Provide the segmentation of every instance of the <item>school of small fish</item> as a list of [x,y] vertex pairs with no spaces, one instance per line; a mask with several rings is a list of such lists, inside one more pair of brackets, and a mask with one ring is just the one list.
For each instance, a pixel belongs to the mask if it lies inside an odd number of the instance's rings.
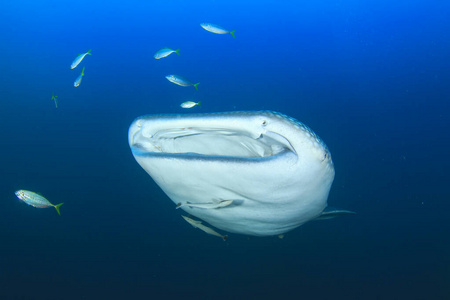
[[[54,207],[60,216],[60,208],[63,203],[53,204],[43,196],[34,192],[26,190],[19,190],[14,193],[19,199],[28,205],[38,208],[43,208]],[[220,209],[233,204],[233,200],[216,200],[212,199],[210,203],[193,203],[189,202],[185,203],[179,203],[176,208],[184,207],[188,207],[191,209]],[[194,83],[185,77],[178,75],[171,74],[164,77],[170,82],[183,87],[193,86],[197,92],[200,82]],[[210,227],[203,225],[201,221],[197,221],[185,216],[181,216],[194,227],[200,229],[206,233],[220,237],[225,241],[227,240],[227,235],[221,235]],[[235,30],[231,31],[219,25],[208,23],[201,23],[200,26],[207,31],[217,34],[229,34],[235,39]],[[159,60],[167,57],[173,53],[180,55],[180,49],[173,49],[166,47],[159,49],[154,55],[154,58]],[[70,66],[72,70],[82,63],[86,56],[91,55],[91,49],[86,52],[77,55]],[[186,101],[180,104],[180,108],[189,109],[195,106],[200,106],[200,101],[196,102],[192,101]],[[79,87],[85,74],[85,66],[83,66],[80,74],[75,80],[73,84],[74,87]],[[55,108],[59,108],[59,103],[58,96],[53,93],[52,94],[51,100],[54,100]]]
[[[71,65],[71,69],[73,69],[75,68],[82,62],[86,55],[91,55],[91,49],[86,52],[87,53],[82,53],[78,55],[72,63]],[[81,83],[82,78],[84,75],[84,73],[85,67],[83,67],[81,74],[77,77],[74,83],[74,87],[78,87]]]
[[[210,23],[201,23],[200,26],[207,31],[212,33],[219,34],[229,34],[235,39],[235,30],[229,30],[219,25]],[[188,79],[182,76],[172,74],[165,77],[169,81],[180,86],[185,87],[192,86],[198,91],[199,82],[195,84]],[[154,54],[154,58],[159,60],[160,59],[167,57],[173,53],[180,55],[180,49],[172,49],[167,47],[163,47]],[[84,59],[87,55],[91,55],[91,49],[86,52],[78,54],[73,61],[70,67],[71,69],[75,69]],[[179,105],[183,108],[188,109],[201,104],[199,102],[187,101]],[[75,79],[74,83],[74,87],[79,87],[82,81],[84,75],[85,67],[83,67],[80,75]],[[53,100],[57,109],[58,107],[58,101],[57,96],[52,94],[51,100]]]
[[[194,83],[185,77],[178,75],[171,74],[165,77],[168,81],[183,87],[187,87],[192,86],[198,91],[198,87],[199,83]],[[235,37],[235,30],[230,31],[219,25],[214,24],[210,23],[201,23],[200,26],[204,29],[210,32],[217,34],[231,34],[234,39]],[[180,49],[173,50],[172,48],[164,47],[156,52],[154,56],[155,59],[160,59],[168,56],[173,53],[180,55],[179,51]],[[186,101],[182,103],[181,102],[180,107],[187,109],[200,105],[200,101],[198,102],[190,101]]]

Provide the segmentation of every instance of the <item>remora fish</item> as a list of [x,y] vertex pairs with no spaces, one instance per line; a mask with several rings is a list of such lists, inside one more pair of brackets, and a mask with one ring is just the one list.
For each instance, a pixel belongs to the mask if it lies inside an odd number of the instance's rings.
[[86,55],[91,55],[91,49],[89,50],[85,53],[79,54],[72,63],[71,65],[71,69],[73,69],[77,67],[79,63],[83,60]]
[[330,153],[324,142],[308,127],[295,119],[279,113],[268,111],[162,115],[150,115],[137,118],[130,126],[128,134],[129,144],[133,155],[138,163],[153,179],[175,204],[182,203],[207,203],[214,199],[241,199],[224,209],[189,209],[190,214],[224,231],[257,236],[276,236],[290,231],[307,222],[318,218],[327,206],[327,199],[335,174],[334,168]]
[[171,82],[184,87],[190,86],[194,86],[197,91],[199,83],[194,84],[183,76],[175,75],[169,75],[165,78]]
[[84,66],[81,73],[75,81],[74,83],[74,87],[78,87],[80,84],[82,80],[83,75],[84,77],[84,72],[85,68]]
[[184,204],[178,203],[176,207],[176,209],[186,206],[191,207],[207,209],[213,209],[222,208],[227,206],[233,203],[233,200],[222,200],[220,201],[215,201],[208,203],[193,203],[187,202]]
[[323,211],[320,216],[319,216],[314,220],[325,220],[346,215],[352,215],[356,214],[355,212],[346,210],[326,210],[328,211]]
[[206,30],[213,33],[220,34],[226,34],[230,33],[235,39],[235,30],[230,31],[219,25],[217,25],[209,23],[201,23],[200,26]]
[[191,108],[197,105],[200,105],[201,102],[200,101],[196,103],[197,102],[189,101],[185,101],[187,102],[183,102],[183,103],[179,105],[183,108]]
[[182,215],[183,218],[195,228],[197,228],[205,232],[206,233],[220,237],[225,241],[227,240],[228,236],[226,235],[222,235],[217,232],[211,228],[204,225],[203,225],[201,221],[197,221],[190,218]]
[[155,59],[158,59],[166,57],[173,53],[178,53],[176,54],[180,55],[179,50],[181,49],[173,50],[169,48],[163,48],[159,50],[158,50],[154,56]]
[[55,205],[51,203],[44,197],[36,193],[30,191],[24,190],[19,190],[15,192],[16,196],[25,203],[34,207],[41,208],[54,207],[60,216],[60,212],[59,207],[64,204],[62,203]]

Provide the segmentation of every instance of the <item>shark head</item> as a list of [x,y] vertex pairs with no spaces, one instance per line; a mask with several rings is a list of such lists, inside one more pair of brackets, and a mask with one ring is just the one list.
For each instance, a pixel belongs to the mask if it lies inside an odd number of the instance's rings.
[[139,164],[155,181],[175,204],[198,203],[211,203],[214,199],[233,200],[232,204],[212,209],[204,209],[191,205],[182,205],[182,209],[220,229],[230,232],[258,236],[279,235],[291,230],[310,220],[318,217],[327,205],[327,199],[334,177],[334,168],[329,150],[320,138],[308,127],[294,119],[279,113],[268,111],[240,112],[182,115],[150,115],[137,118],[130,126],[128,138],[132,153]]

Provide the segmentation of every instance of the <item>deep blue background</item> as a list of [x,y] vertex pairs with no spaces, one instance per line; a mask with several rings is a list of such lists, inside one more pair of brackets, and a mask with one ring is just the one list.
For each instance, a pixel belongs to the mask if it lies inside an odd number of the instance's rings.
[[[450,133],[450,3],[446,1],[267,1],[34,1],[4,0],[0,4],[0,299],[129,299],[182,297],[197,298],[400,299],[448,299],[450,294],[449,155]],[[329,145],[337,173],[328,201],[331,206],[357,211],[357,216],[307,224],[279,239],[275,237],[257,238],[231,234],[227,243],[188,226],[172,203],[132,158],[127,142],[127,130],[133,119],[143,114],[271,109],[293,116],[308,125]],[[22,204],[13,194],[18,188],[40,192],[54,203],[64,202],[60,218],[53,209],[36,209]],[[169,74],[181,74],[200,84],[199,91],[174,85],[163,77]],[[198,25],[208,21],[236,31],[236,38],[208,33]],[[160,60],[153,59],[154,52],[163,47],[180,48],[181,52]],[[69,68],[77,53],[93,50],[75,70]],[[203,105],[187,111],[178,106],[185,100],[202,101]],[[74,88],[72,84],[84,65],[87,71],[80,87]],[[59,95],[60,107],[55,109],[51,94]]]

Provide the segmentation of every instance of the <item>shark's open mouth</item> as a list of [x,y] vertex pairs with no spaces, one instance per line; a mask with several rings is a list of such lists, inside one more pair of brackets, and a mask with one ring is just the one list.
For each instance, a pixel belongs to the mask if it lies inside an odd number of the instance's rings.
[[139,164],[146,170],[171,199],[183,209],[217,227],[232,232],[256,235],[271,235],[284,233],[318,216],[326,206],[326,201],[334,176],[334,169],[327,147],[308,127],[289,117],[273,112],[234,112],[226,113],[187,115],[157,115],[140,117],[134,121],[129,130],[129,143],[133,154]]
[[274,133],[261,134],[257,137],[253,136],[252,132],[241,130],[232,130],[221,128],[199,128],[190,127],[186,128],[169,128],[158,131],[151,135],[135,136],[133,147],[133,153],[140,154],[149,153],[182,154],[195,154],[203,156],[220,156],[240,158],[257,158],[273,156],[285,151],[292,149],[292,147],[287,139],[281,135]]

